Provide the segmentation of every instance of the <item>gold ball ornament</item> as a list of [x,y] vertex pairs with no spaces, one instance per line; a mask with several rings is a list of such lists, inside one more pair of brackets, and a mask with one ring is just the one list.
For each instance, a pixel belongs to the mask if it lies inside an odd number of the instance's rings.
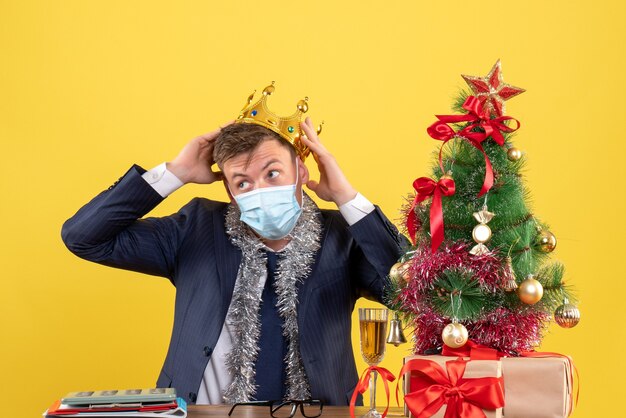
[[394,281],[399,282],[404,281],[404,282],[408,281],[409,277],[409,263],[404,263],[399,262],[394,264],[391,268],[389,273],[389,277]]
[[547,230],[540,230],[537,236],[536,245],[542,252],[547,253],[553,252],[557,244],[557,240],[554,234]]
[[514,162],[520,160],[522,157],[522,151],[517,148],[513,147],[512,147],[508,149],[507,153],[507,157],[510,161]]
[[521,283],[518,288],[518,295],[521,301],[526,304],[533,305],[540,301],[543,295],[543,287],[540,282],[535,279],[531,274],[530,276]]
[[563,304],[556,309],[554,313],[554,318],[556,323],[560,326],[564,328],[571,328],[575,326],[579,323],[581,315],[579,309],[574,305],[570,303],[566,299]]
[[442,339],[445,345],[451,348],[458,348],[463,346],[467,343],[468,339],[468,332],[464,325],[456,322],[452,322],[445,327],[442,332]]

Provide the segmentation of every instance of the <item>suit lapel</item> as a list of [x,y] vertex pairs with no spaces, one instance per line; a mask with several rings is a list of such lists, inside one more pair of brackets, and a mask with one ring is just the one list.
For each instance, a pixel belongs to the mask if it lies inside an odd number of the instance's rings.
[[225,217],[228,206],[226,203],[223,210],[214,212],[214,233],[215,251],[217,270],[219,278],[222,303],[222,316],[225,318],[232,296],[236,279],[242,256],[240,250],[230,242],[229,236],[226,232],[225,223]]

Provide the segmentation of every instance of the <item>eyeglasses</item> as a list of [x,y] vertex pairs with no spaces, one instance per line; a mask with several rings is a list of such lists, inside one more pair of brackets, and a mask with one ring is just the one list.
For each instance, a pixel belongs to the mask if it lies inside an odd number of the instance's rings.
[[269,406],[271,418],[293,418],[299,406],[301,414],[306,418],[317,418],[322,414],[323,402],[320,400],[307,399],[309,400],[281,400],[257,401],[234,403],[227,416],[231,416],[234,410],[238,406]]

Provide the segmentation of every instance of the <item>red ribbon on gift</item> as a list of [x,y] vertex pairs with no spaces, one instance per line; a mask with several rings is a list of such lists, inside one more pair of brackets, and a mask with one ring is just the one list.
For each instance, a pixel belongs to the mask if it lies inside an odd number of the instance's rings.
[[[507,116],[502,116],[491,120],[489,111],[482,108],[483,104],[479,99],[474,96],[469,96],[465,101],[462,107],[469,112],[464,115],[435,115],[439,120],[427,128],[428,134],[433,138],[439,140],[444,141],[439,153],[439,164],[443,172],[445,172],[442,161],[442,152],[443,146],[448,141],[456,137],[461,137],[466,139],[484,155],[486,168],[484,181],[478,196],[478,198],[492,188],[494,179],[493,169],[490,161],[482,146],[482,142],[490,137],[499,145],[503,147],[505,140],[502,132],[510,133],[516,131],[520,126],[520,122],[514,118]],[[467,126],[461,130],[456,131],[447,123],[459,123],[462,122],[468,122]],[[512,128],[503,123],[509,120],[516,122],[516,127]],[[483,130],[476,133],[475,128],[480,128]]]
[[413,359],[406,363],[399,374],[418,372],[411,376],[411,392],[405,395],[404,399],[407,406],[415,418],[427,418],[433,415],[446,405],[445,418],[485,418],[484,410],[493,410],[504,406],[504,386],[502,377],[463,378],[467,362],[461,358],[446,362],[447,373],[434,361],[423,359]]
[[468,357],[472,360],[497,360],[503,357],[507,357],[506,353],[497,350],[484,345],[479,344],[471,340],[468,340],[465,345],[457,348],[452,348],[444,344],[441,355],[443,356],[458,357]]
[[387,414],[389,406],[389,389],[388,382],[392,382],[397,378],[390,371],[384,368],[376,366],[370,366],[362,374],[352,395],[350,406],[350,412],[351,418],[356,418],[354,413],[357,397],[359,393],[363,394],[369,387],[371,371],[378,372],[383,381],[387,400],[387,405],[381,417],[385,418]]
[[416,243],[416,215],[414,211],[415,206],[429,197],[434,196],[430,208],[430,222],[431,244],[432,252],[435,252],[442,242],[444,238],[444,225],[442,207],[442,196],[452,196],[455,192],[455,184],[453,179],[448,177],[442,177],[436,183],[433,179],[426,177],[420,177],[413,182],[413,186],[417,193],[409,210],[407,220],[407,230],[414,246]]

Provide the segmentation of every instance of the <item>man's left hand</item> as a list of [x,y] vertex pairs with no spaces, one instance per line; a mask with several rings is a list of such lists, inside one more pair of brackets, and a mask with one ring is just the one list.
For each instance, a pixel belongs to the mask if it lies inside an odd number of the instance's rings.
[[320,174],[320,181],[310,180],[306,183],[307,187],[317,194],[318,197],[326,201],[333,201],[338,207],[348,202],[356,197],[357,192],[351,185],[341,170],[335,158],[324,146],[321,142],[310,118],[308,116],[301,125],[305,134],[302,138],[302,142],[310,149],[317,163]]

